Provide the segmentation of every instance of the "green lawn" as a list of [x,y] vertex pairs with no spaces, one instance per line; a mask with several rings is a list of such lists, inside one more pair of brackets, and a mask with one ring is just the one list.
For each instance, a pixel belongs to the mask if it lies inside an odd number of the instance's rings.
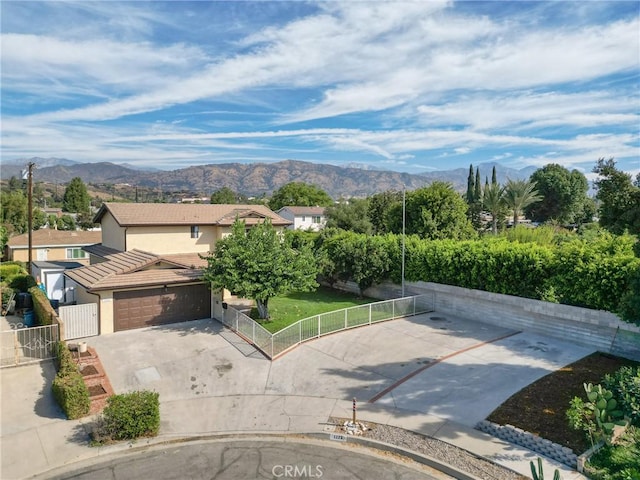
[[[374,302],[378,300],[341,292],[329,288],[321,287],[314,292],[300,293],[294,293],[284,296],[269,299],[269,313],[271,317],[271,321],[259,322],[270,332],[274,333],[299,320],[318,314]],[[254,307],[251,313],[252,318],[257,319],[257,311]]]

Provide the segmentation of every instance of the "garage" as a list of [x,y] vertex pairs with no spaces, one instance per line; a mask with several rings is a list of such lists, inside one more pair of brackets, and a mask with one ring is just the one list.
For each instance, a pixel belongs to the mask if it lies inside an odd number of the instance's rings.
[[114,302],[114,331],[121,331],[171,323],[181,322],[211,317],[210,305],[211,293],[206,284],[196,284],[198,285],[172,286],[149,289],[114,292],[113,296]]

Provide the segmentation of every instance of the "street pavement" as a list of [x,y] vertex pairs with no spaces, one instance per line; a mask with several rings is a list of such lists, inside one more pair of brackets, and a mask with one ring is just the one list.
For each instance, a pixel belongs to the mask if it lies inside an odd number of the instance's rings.
[[[473,426],[513,394],[536,379],[593,352],[560,340],[432,313],[351,330],[308,342],[272,362],[213,319],[119,333],[85,339],[98,353],[117,394],[144,388],[159,392],[161,404],[161,436],[153,442],[217,433],[323,433],[329,416],[351,418],[353,397],[357,399],[359,419],[401,427],[443,440],[504,465],[525,475],[530,475],[529,462],[539,455],[474,430]],[[33,406],[52,378],[53,372],[26,374],[35,367],[21,367],[0,371],[2,386],[2,478],[22,478],[70,462],[110,452],[110,448],[87,448],[84,424],[90,420],[64,421],[50,411],[39,413]],[[545,460],[547,472],[558,467],[564,480],[582,477],[559,464]],[[34,400],[15,402],[13,395],[4,395],[7,390],[24,389]],[[30,415],[38,418],[20,423]],[[33,376],[31,383],[23,380]]]

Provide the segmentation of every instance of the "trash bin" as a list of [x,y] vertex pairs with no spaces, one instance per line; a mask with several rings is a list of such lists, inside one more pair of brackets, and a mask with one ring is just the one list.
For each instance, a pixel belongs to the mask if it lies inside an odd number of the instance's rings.
[[28,309],[28,310],[33,308],[33,304],[31,294],[26,292],[19,292],[18,295],[17,308],[20,309]]
[[35,315],[33,310],[26,310],[23,315],[23,322],[25,326],[29,327],[33,327],[35,324]]

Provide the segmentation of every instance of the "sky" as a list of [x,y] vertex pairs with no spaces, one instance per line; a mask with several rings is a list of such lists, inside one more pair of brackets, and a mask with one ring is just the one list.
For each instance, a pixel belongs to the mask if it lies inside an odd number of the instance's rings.
[[275,162],[287,159],[417,173],[495,162],[514,168],[555,163],[589,174],[599,157],[614,157],[619,168],[634,174],[640,171],[640,1],[468,2],[446,1],[385,2],[381,1],[273,1],[247,2],[131,1],[38,2],[2,0],[1,5],[1,161],[35,157],[59,157],[77,161],[126,163],[143,168],[174,169],[203,164]]

